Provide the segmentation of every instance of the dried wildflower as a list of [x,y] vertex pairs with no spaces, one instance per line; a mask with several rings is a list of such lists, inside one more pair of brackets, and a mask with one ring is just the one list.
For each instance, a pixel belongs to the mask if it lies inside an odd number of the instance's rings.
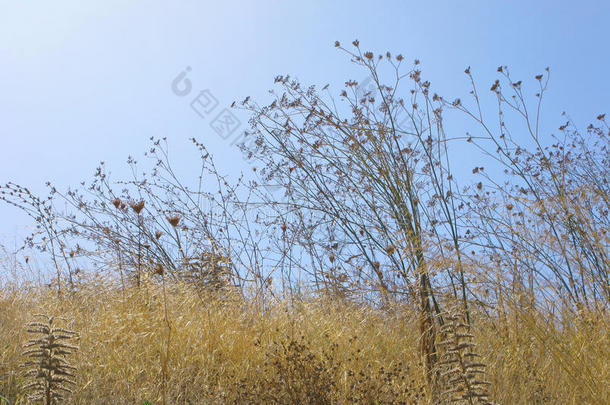
[[162,232],[157,230],[155,233],[155,237],[158,241],[160,238],[163,234]]
[[121,200],[119,198],[115,198],[112,202],[115,207],[116,208],[118,209],[119,208],[121,204]]
[[181,218],[180,216],[176,215],[165,218],[173,227],[177,227]]
[[144,201],[143,200],[136,203],[131,203],[130,206],[134,211],[137,214],[139,214],[143,209],[145,205]]
[[162,265],[160,264],[158,264],[154,267],[153,274],[157,275],[161,275],[161,277],[164,273],[164,269]]

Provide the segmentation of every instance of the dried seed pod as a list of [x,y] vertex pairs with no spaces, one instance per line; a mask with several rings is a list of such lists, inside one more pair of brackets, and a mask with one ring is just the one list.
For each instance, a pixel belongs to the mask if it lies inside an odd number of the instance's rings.
[[78,336],[77,332],[68,329],[55,326],[55,320],[61,319],[38,314],[34,316],[45,321],[32,321],[26,325],[28,333],[36,336],[29,340],[23,346],[25,350],[22,354],[27,359],[22,366],[26,369],[24,376],[30,380],[23,388],[31,401],[42,401],[47,405],[56,404],[63,400],[72,392],[68,385],[76,385],[74,380],[76,368],[65,359],[79,349],[68,342]]
[[439,378],[437,382],[439,386],[441,403],[474,404],[490,404],[488,390],[489,382],[483,380],[480,376],[485,374],[486,364],[479,360],[474,360],[480,357],[475,351],[475,345],[472,341],[474,337],[464,317],[457,308],[443,314],[444,324],[439,330],[440,338],[437,344],[439,351],[438,374]]
[[136,203],[131,203],[130,206],[134,211],[137,214],[139,214],[143,209],[145,205],[144,201],[143,200]]
[[174,227],[177,227],[181,218],[179,215],[173,215],[175,216],[170,216],[166,218],[170,224],[171,225]]

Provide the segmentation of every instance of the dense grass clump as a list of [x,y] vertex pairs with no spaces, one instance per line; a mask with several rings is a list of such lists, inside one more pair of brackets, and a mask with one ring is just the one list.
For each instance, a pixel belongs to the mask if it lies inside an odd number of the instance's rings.
[[[0,393],[10,404],[26,402],[27,394],[23,389],[27,382],[20,367],[23,362],[22,345],[28,338],[26,325],[34,313],[59,314],[72,321],[66,326],[79,332],[78,343],[80,349],[70,361],[77,370],[71,396],[66,403],[86,404],[169,403],[279,403],[283,404],[354,403],[429,403],[433,400],[427,388],[425,370],[418,349],[420,335],[415,310],[408,308],[395,308],[390,311],[319,297],[295,301],[249,302],[237,297],[212,297],[180,284],[168,284],[164,295],[162,286],[148,281],[140,288],[121,289],[99,280],[81,282],[76,293],[58,297],[55,291],[42,288],[5,288],[0,295]],[[610,341],[607,331],[607,319],[593,318],[583,314],[560,325],[551,323],[540,313],[503,309],[491,317],[479,317],[474,313],[472,336],[478,352],[477,362],[486,364],[490,400],[500,403],[602,403],[608,396]]]

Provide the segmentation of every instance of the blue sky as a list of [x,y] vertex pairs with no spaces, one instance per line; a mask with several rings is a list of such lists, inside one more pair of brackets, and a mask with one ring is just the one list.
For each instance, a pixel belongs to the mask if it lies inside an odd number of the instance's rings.
[[[181,173],[189,175],[194,151],[187,139],[194,136],[208,145],[221,170],[234,174],[249,168],[232,142],[238,131],[225,141],[209,127],[213,115],[200,117],[188,105],[197,91],[208,90],[219,102],[218,110],[248,96],[265,101],[276,74],[291,74],[307,84],[332,84],[338,93],[344,80],[365,78],[333,44],[336,39],[346,44],[358,37],[363,49],[381,52],[401,53],[408,59],[420,58],[425,77],[447,98],[467,96],[468,84],[462,70],[469,65],[484,89],[493,81],[497,65],[510,65],[514,76],[527,82],[549,65],[552,77],[544,111],[545,127],[552,130],[564,122],[560,112],[565,110],[583,128],[598,114],[609,111],[610,80],[607,75],[610,58],[610,3],[605,1],[381,1],[377,2],[347,1],[168,2],[107,0],[103,2],[61,1],[0,2],[0,182],[14,181],[41,192],[47,180],[62,188],[90,178],[98,162],[104,160],[117,178],[127,173],[126,159],[129,154],[139,157],[147,148],[149,137],[167,136]],[[23,232],[30,221],[13,208],[0,204],[0,242]],[[172,80],[188,66],[193,92],[187,97],[177,97],[171,90]],[[244,127],[247,117],[239,115]]]

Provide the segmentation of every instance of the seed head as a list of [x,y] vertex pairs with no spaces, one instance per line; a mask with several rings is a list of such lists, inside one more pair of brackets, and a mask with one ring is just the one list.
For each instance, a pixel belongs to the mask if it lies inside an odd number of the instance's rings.
[[130,207],[138,214],[141,212],[145,205],[144,201],[143,200],[141,201],[135,204],[135,202],[130,204]]
[[168,217],[166,218],[170,224],[174,227],[177,227],[181,218],[177,215],[173,215],[175,216]]

